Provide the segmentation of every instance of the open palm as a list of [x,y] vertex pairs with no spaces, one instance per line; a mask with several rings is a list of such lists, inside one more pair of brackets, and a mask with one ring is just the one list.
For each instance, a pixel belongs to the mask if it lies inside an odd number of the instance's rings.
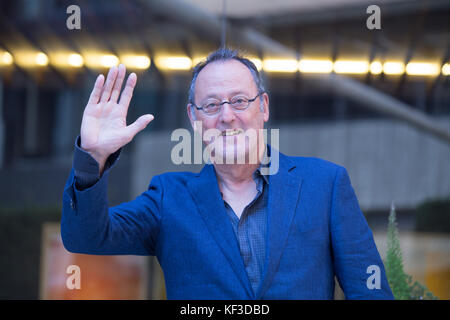
[[109,71],[106,82],[103,75],[98,76],[83,115],[81,127],[81,147],[92,155],[99,164],[101,172],[107,157],[131,141],[137,133],[144,129],[154,118],[152,114],[147,114],[140,117],[133,123],[127,126],[126,119],[128,109],[137,80],[136,74],[132,73],[128,78],[122,94],[119,94],[125,77],[126,71],[125,66],[121,65],[118,67],[112,67]]

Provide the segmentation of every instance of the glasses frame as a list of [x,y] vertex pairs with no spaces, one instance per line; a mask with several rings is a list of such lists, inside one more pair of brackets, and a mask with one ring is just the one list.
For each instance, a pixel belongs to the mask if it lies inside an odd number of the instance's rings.
[[219,107],[217,111],[217,112],[210,114],[206,113],[203,109],[204,109],[204,107],[200,107],[195,104],[196,103],[191,102],[189,103],[193,106],[198,110],[202,110],[203,113],[208,116],[211,116],[219,114],[224,104],[229,104],[233,109],[235,111],[239,112],[247,110],[251,103],[255,101],[258,97],[265,93],[265,91],[261,91],[263,92],[259,92],[253,99],[249,99],[247,102],[247,106],[245,108],[241,109],[236,109],[232,106],[231,102],[227,100],[220,103],[219,102]]

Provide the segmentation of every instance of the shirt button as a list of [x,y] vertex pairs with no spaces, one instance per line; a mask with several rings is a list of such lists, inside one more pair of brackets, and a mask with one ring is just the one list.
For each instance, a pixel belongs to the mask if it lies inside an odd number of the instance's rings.
[[72,199],[70,201],[70,206],[72,209],[73,211],[75,209],[75,205]]

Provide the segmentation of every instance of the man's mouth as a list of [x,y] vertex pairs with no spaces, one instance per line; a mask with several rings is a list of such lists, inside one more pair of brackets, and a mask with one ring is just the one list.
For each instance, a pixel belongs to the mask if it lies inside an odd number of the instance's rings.
[[243,131],[242,129],[228,129],[221,132],[222,137],[223,136],[232,136],[237,135],[244,132]]

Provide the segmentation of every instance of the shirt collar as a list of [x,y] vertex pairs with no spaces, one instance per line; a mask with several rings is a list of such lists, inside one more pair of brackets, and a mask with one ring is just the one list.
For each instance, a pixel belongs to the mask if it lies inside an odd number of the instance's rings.
[[[253,177],[256,178],[259,176],[263,178],[266,183],[268,184],[269,182],[268,176],[261,173],[261,168],[265,168],[269,167],[270,163],[270,150],[266,144],[266,149],[264,153],[263,154],[263,158],[261,162],[259,167],[256,169]],[[267,149],[267,153],[266,151]]]
[[[268,176],[261,173],[261,168],[269,167],[270,163],[270,149],[268,149],[269,155],[269,157],[267,153],[268,152],[264,152],[262,161],[261,162],[259,166],[254,172],[252,176],[253,179],[256,183],[257,190],[262,193],[262,188],[263,184],[261,183],[260,178],[267,184],[269,184],[269,180]],[[223,199],[223,195],[221,191],[220,193]],[[266,148],[268,147],[266,144]]]
[[258,178],[262,177],[264,181],[268,184],[269,182],[269,180],[267,176],[262,174],[261,171],[261,167],[265,165],[259,165],[261,166],[257,168],[253,174],[253,178],[256,182]]

